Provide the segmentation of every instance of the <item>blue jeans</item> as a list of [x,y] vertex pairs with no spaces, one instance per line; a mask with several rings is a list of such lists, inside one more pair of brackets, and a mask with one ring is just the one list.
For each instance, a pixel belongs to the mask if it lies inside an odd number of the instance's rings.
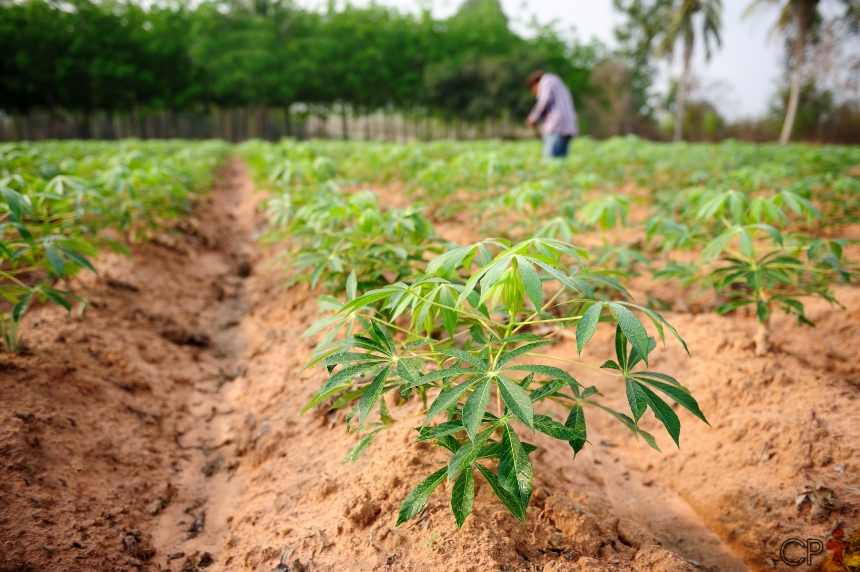
[[543,135],[543,157],[548,158],[562,158],[567,156],[568,152],[568,147],[571,137],[554,133],[553,133]]

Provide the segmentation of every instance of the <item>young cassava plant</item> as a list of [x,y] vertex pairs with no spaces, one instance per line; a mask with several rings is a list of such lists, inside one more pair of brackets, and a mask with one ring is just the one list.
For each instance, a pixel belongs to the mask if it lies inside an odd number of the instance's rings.
[[[326,404],[332,409],[349,408],[346,430],[363,434],[344,462],[356,460],[378,434],[395,423],[384,396],[395,391],[398,407],[417,399],[422,407],[415,441],[429,442],[448,452],[449,460],[416,485],[403,501],[397,521],[398,525],[418,515],[435,489],[446,479],[451,482],[451,509],[460,528],[474,505],[476,477],[485,480],[505,507],[523,523],[532,492],[533,467],[529,455],[537,448],[527,440],[535,431],[569,443],[575,456],[587,442],[586,412],[591,408],[612,415],[634,434],[659,451],[656,439],[638,425],[648,408],[665,427],[675,444],[679,444],[680,422],[667,397],[707,423],[692,394],[671,376],[643,369],[656,344],[637,315],[648,317],[662,339],[666,329],[687,349],[678,332],[655,311],[628,302],[594,301],[584,250],[556,239],[534,238],[512,245],[496,238],[469,246],[452,248],[430,261],[424,274],[358,295],[354,275],[348,280],[349,297],[345,303],[326,296],[325,305],[336,313],[323,319],[311,332],[330,329],[308,366],[326,367],[329,376],[305,408]],[[541,327],[574,328],[578,353],[592,338],[600,322],[615,322],[615,358],[597,366],[551,352],[552,338],[534,333]],[[600,402],[596,386],[584,387],[570,371],[582,368],[600,371],[625,386],[631,414],[613,410]],[[568,412],[564,417],[538,413],[535,405],[551,401]],[[566,291],[562,315],[549,313]],[[347,334],[337,340],[334,330]]]

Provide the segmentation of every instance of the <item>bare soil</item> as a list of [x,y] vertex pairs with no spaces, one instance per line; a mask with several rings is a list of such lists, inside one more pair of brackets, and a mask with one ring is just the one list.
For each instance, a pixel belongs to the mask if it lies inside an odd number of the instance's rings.
[[[392,410],[399,425],[383,433],[355,464],[340,464],[357,439],[344,436],[343,412],[298,414],[325,376],[318,368],[297,375],[315,343],[299,335],[318,316],[313,294],[304,285],[287,289],[270,263],[275,253],[253,242],[265,225],[255,209],[261,200],[241,163],[232,160],[221,172],[221,181],[200,205],[190,223],[152,243],[133,246],[131,259],[104,254],[98,264],[99,276],[81,276],[70,287],[91,303],[79,318],[49,306],[33,308],[22,326],[26,350],[0,359],[0,570],[136,571],[261,570],[583,571],[793,570],[779,560],[780,544],[790,538],[827,540],[837,526],[849,534],[860,526],[860,402],[860,290],[845,286],[836,292],[845,309],[814,303],[808,311],[818,328],[800,328],[781,316],[773,323],[773,352],[756,358],[752,344],[754,317],[682,312],[664,314],[688,340],[691,358],[672,339],[654,353],[652,368],[677,377],[696,394],[711,426],[682,413],[681,450],[652,421],[643,421],[658,437],[663,455],[634,440],[616,421],[589,416],[589,446],[573,460],[569,446],[536,436],[534,500],[525,527],[508,514],[486,486],[478,482],[475,510],[458,534],[443,486],[419,518],[394,529],[399,504],[412,487],[446,460],[434,447],[412,445],[414,405]],[[610,404],[625,408],[624,388],[599,374],[577,374],[582,382],[597,384]],[[599,329],[584,358],[600,364],[612,332]],[[575,343],[561,336],[552,352],[575,357]],[[470,230],[454,221],[440,227],[445,236],[468,235]]]

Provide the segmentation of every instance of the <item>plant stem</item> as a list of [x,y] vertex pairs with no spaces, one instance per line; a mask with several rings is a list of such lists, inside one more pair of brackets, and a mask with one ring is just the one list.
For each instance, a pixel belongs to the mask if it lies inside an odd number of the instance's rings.
[[763,356],[768,354],[770,349],[769,337],[770,333],[769,320],[769,315],[764,321],[760,322],[754,339],[755,341],[755,354],[758,356]]

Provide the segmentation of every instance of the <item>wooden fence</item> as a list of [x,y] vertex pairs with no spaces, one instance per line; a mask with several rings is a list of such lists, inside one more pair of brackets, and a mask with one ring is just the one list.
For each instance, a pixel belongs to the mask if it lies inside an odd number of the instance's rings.
[[450,139],[463,140],[492,138],[515,139],[535,136],[520,122],[504,118],[475,122],[445,119],[424,114],[376,113],[361,115],[349,113],[328,113],[298,106],[287,114],[283,109],[258,108],[214,108],[206,112],[185,112],[157,111],[118,113],[97,112],[90,114],[51,113],[42,111],[11,115],[0,112],[0,141],[59,139],[118,139],[125,138],[158,139],[176,138],[199,139],[218,138],[234,142],[257,138],[273,141],[286,137],[299,139],[322,138],[399,141]]

